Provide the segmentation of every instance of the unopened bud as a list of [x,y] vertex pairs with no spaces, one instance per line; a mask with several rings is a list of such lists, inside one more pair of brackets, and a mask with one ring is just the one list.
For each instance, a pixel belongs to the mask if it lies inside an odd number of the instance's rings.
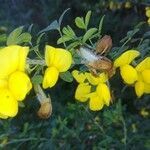
[[46,103],[42,103],[40,108],[37,113],[39,117],[43,119],[47,119],[51,116],[52,112],[52,106],[50,102],[44,102]]
[[111,36],[105,35],[102,39],[98,40],[97,44],[96,45],[96,49],[97,53],[103,54],[104,53],[110,50],[112,46],[112,41]]

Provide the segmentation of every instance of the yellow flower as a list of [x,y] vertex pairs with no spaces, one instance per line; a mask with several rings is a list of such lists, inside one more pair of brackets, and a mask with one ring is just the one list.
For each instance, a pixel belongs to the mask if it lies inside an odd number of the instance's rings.
[[120,69],[121,75],[125,83],[129,84],[133,84],[137,79],[138,78],[137,71],[130,65],[129,65],[134,59],[140,55],[140,53],[138,51],[134,50],[129,50],[125,52],[120,56],[120,57],[115,60],[114,65],[116,68],[119,67],[120,67]]
[[150,19],[149,17],[147,21],[148,25],[150,25]]
[[121,75],[124,81],[128,84],[133,84],[138,78],[137,71],[130,65],[125,65],[121,67],[120,68]]
[[103,83],[107,81],[108,79],[108,75],[105,73],[98,74],[100,75],[97,77],[94,76],[90,73],[85,73],[86,76],[88,81],[90,82],[90,84],[94,85],[98,85],[99,83]]
[[77,87],[75,94],[75,99],[76,99],[81,102],[83,102],[87,101],[88,97],[87,99],[87,95],[91,92],[91,86],[87,83],[80,83]]
[[130,64],[134,59],[140,55],[140,53],[138,51],[134,50],[129,50],[125,52],[114,61],[114,67],[117,67],[115,68],[119,67]]
[[77,70],[73,70],[75,71],[72,71],[72,74],[75,79],[78,83],[83,83],[85,81],[86,77],[87,76],[83,73],[81,73]]
[[150,94],[150,57],[148,57],[146,58],[135,67],[137,68],[135,68],[138,74],[138,80],[135,84],[135,91],[138,97],[141,97],[144,93],[149,94]]
[[107,85],[103,83],[100,83],[97,87],[96,91],[97,93],[101,100],[102,99],[104,103],[105,104],[108,106],[109,106],[111,98],[110,90],[109,89]]
[[130,8],[132,7],[131,2],[127,1],[125,4],[125,8],[129,9]]
[[94,92],[89,95],[90,99],[89,104],[89,108],[93,111],[98,111],[102,109],[104,105],[104,103],[102,97],[99,97],[97,93],[95,92]]
[[146,16],[149,17],[150,17],[150,9],[146,10]]
[[29,48],[27,47],[22,47],[17,45],[13,45],[4,48],[0,50],[0,63],[1,67],[0,72],[0,118],[1,118],[5,119],[9,117],[13,117],[17,114],[18,110],[18,101],[23,100],[26,96],[26,95],[30,90],[32,87],[32,85],[29,78],[25,72],[26,58],[29,51]]
[[58,76],[60,72],[65,72],[70,68],[72,61],[72,57],[70,52],[64,49],[59,48],[55,48],[51,46],[48,46],[47,44],[46,48],[45,57],[46,64],[48,67],[48,69],[46,69],[43,81],[43,88],[53,87],[56,83],[58,79]]
[[20,71],[17,71],[12,74],[10,76],[8,80],[8,86],[10,90],[14,96],[16,100],[21,101],[25,99],[27,93],[31,90],[32,86],[32,85],[29,78],[25,73]]

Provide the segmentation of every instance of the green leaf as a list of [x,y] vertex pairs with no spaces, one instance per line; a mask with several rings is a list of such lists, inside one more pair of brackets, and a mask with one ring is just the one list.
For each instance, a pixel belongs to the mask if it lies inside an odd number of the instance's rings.
[[31,35],[28,33],[22,33],[16,40],[16,44],[27,43],[31,42]]
[[38,34],[40,34],[44,32],[47,32],[51,30],[56,30],[60,27],[57,20],[54,20],[51,24],[44,29],[39,32]]
[[88,27],[89,22],[91,15],[91,11],[88,11],[85,17],[85,22],[86,30]]
[[68,25],[68,26],[63,28],[62,31],[64,34],[71,38],[74,38],[76,36],[75,33],[72,28]]
[[97,30],[97,28],[92,28],[88,30],[83,37],[83,40],[82,40],[84,44],[89,38],[90,40],[90,38]]
[[67,82],[72,82],[73,81],[73,77],[71,73],[68,71],[67,71],[63,73],[60,73],[60,78]]
[[16,39],[18,39],[18,37],[19,37],[23,30],[23,26],[19,27],[12,31],[9,35],[7,39],[7,45],[11,45],[16,44]]
[[61,15],[58,21],[59,25],[60,27],[64,16],[69,9],[70,11],[70,8],[69,8],[65,10]]
[[100,21],[99,25],[99,29],[97,30],[99,30],[99,34],[101,34],[103,23],[105,16],[106,15],[103,15]]
[[83,18],[80,17],[76,17],[75,22],[76,26],[81,29],[86,29],[86,28]]
[[57,40],[57,44],[60,44],[71,40],[72,38],[69,37],[65,35],[61,37]]
[[41,84],[43,80],[43,76],[39,75],[35,75],[37,76],[33,76],[32,79],[31,79],[33,84]]

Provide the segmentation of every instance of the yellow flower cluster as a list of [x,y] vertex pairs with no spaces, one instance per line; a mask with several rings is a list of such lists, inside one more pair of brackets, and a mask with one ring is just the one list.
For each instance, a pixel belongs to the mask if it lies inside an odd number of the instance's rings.
[[11,46],[9,46],[4,48],[0,50],[0,67],[1,65],[0,74],[0,118],[4,118],[13,117],[17,114],[18,110],[18,102],[24,100],[26,96],[26,95],[30,90],[32,87],[32,85],[29,78],[26,73],[25,70],[26,59],[29,49],[28,47],[23,47],[15,45]]
[[[105,105],[109,106],[111,98],[111,96],[109,88],[107,84],[106,83],[108,80],[108,78],[106,74],[105,73],[101,73],[98,77],[94,77],[91,73],[85,72],[87,73],[79,73],[79,71],[78,70],[74,70],[72,73],[73,76],[79,84],[77,87],[75,94],[75,99],[81,102],[86,102],[89,98],[89,108],[94,111],[97,111],[102,109],[104,105]],[[94,88],[94,90],[91,89]]]
[[120,9],[124,7],[124,8],[129,9],[132,7],[132,3],[130,1],[126,1],[125,3],[114,1],[110,1],[109,4],[109,9],[112,10]]
[[59,48],[55,48],[51,46],[46,45],[48,46],[46,46],[45,58],[46,64],[48,67],[45,72],[44,78],[43,81],[43,88],[45,89],[49,87],[51,88],[52,87],[55,85],[58,79],[60,71],[61,72],[66,72],[70,67],[72,63],[72,57],[70,52],[64,49]]
[[146,7],[145,9],[146,13],[145,11],[147,17],[148,17],[147,23],[150,25],[150,7]]
[[120,73],[125,83],[129,85],[133,85],[135,87],[135,91],[138,97],[141,97],[145,92],[146,94],[150,93],[150,57],[145,58],[144,60],[140,62],[137,66],[133,67],[131,64],[131,63],[134,59],[140,55],[140,53],[138,51],[134,50],[128,50],[115,60],[114,65],[117,69],[119,66],[120,70]]

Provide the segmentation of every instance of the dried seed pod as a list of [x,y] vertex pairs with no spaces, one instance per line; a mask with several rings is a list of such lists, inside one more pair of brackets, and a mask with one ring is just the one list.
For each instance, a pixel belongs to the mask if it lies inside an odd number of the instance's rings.
[[107,52],[111,49],[112,45],[112,40],[111,36],[105,35],[102,39],[98,40],[98,41],[96,45],[96,52],[102,54]]
[[52,112],[52,104],[49,102],[44,102],[46,103],[42,103],[40,108],[37,113],[38,116],[43,119],[47,119],[51,116]]
[[96,70],[101,72],[105,72],[108,73],[109,77],[111,77],[114,73],[114,69],[113,64],[111,60],[103,56],[101,56],[101,58],[95,61],[89,63],[88,66]]

